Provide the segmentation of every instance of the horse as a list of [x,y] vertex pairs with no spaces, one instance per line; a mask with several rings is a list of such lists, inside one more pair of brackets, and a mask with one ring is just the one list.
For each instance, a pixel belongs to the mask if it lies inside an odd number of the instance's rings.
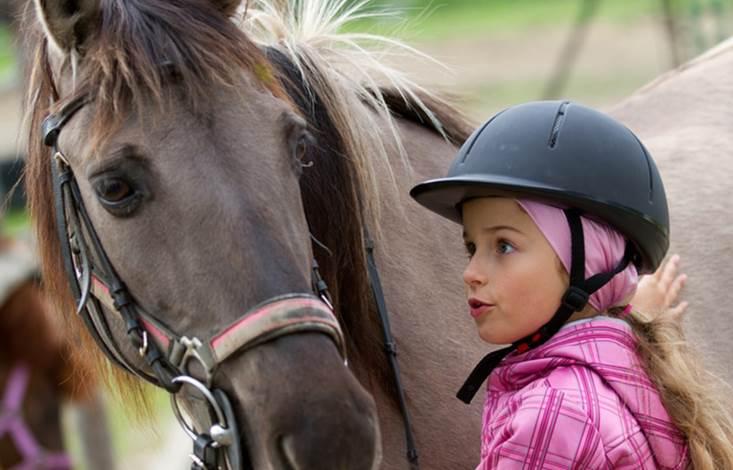
[[[244,6],[235,0],[200,0],[103,2],[90,0],[67,9],[36,1],[39,26],[31,87],[28,186],[47,282],[60,308],[85,310],[89,301],[108,328],[90,329],[116,363],[176,393],[161,364],[162,352],[187,334],[185,350],[198,369],[174,369],[222,416],[213,388],[232,398],[231,419],[213,419],[242,429],[233,441],[216,441],[220,448],[241,445],[241,459],[255,468],[406,468],[408,441],[397,387],[392,383],[368,272],[370,251],[375,255],[396,344],[408,410],[423,468],[471,468],[477,459],[480,427],[480,402],[468,407],[451,398],[470,366],[487,352],[467,319],[461,321],[456,312],[465,309],[460,278],[462,249],[458,228],[419,208],[407,195],[412,184],[441,174],[473,126],[456,110],[365,51],[356,41],[365,36],[336,34],[336,28],[359,13],[341,1],[259,2]],[[212,368],[193,339],[221,338],[221,329],[263,314],[257,305],[286,294],[307,292],[322,281],[330,287],[326,299],[339,317],[349,368],[342,367],[337,333],[313,334],[307,330],[243,346]],[[65,265],[80,276],[68,282],[62,252],[70,230],[82,234],[88,257],[117,283],[118,302],[110,301],[110,287],[89,280],[83,259]],[[212,442],[205,431],[212,422],[195,410],[196,392],[174,395],[188,410],[196,426],[184,423],[188,434],[205,448]],[[65,191],[70,214],[57,218],[54,208],[53,167],[79,186]],[[671,200],[696,196],[682,190],[671,176],[668,188]],[[696,258],[678,246],[694,277]],[[40,124],[49,114],[54,118],[43,133]],[[147,361],[150,344],[157,360]]]
[[[85,209],[92,227],[117,274],[138,309],[155,313],[144,317],[145,337],[134,323],[129,331],[138,336],[135,347],[127,345],[126,326],[112,307],[100,306],[119,359],[150,379],[154,371],[136,354],[146,337],[149,347],[165,350],[164,330],[207,340],[253,306],[284,294],[309,292],[315,257],[344,331],[349,369],[328,334],[289,334],[237,351],[208,377],[205,371],[187,371],[197,382],[230,395],[244,457],[256,468],[374,468],[381,457],[384,469],[405,465],[402,419],[390,383],[366,267],[366,228],[375,243],[376,262],[382,272],[407,395],[423,462],[439,467],[466,468],[477,450],[480,410],[445,401],[464,372],[453,365],[469,363],[482,348],[467,326],[442,313],[459,304],[460,282],[451,276],[459,262],[434,260],[434,250],[449,253],[459,246],[452,229],[428,217],[408,215],[407,186],[417,178],[438,172],[443,161],[468,134],[469,127],[451,109],[431,111],[416,91],[393,80],[394,88],[350,88],[340,82],[355,70],[334,69],[318,55],[327,51],[292,42],[268,49],[254,43],[254,30],[276,35],[266,22],[280,20],[292,38],[286,5],[273,3],[260,14],[248,9],[249,35],[233,23],[241,2],[188,0],[160,3],[134,0],[123,2],[86,2],[68,10],[49,2],[36,2],[39,30],[30,95],[32,115],[27,182],[47,284],[63,312],[76,308],[65,274],[53,205],[49,153],[41,142],[40,123],[50,113],[72,109],[76,98],[88,97],[59,133],[57,155],[71,164]],[[333,13],[342,2],[301,2],[309,20],[301,24],[304,34],[331,30],[341,19]],[[300,88],[302,97],[323,103],[300,110],[284,88]],[[426,329],[445,332],[429,341],[410,340],[411,332]],[[175,396],[186,408],[196,408],[195,389]],[[139,211],[126,199],[133,183]],[[285,59],[291,67],[279,68],[268,55]],[[400,288],[397,277],[417,282],[409,289]],[[206,429],[203,413],[196,413],[197,429]],[[389,119],[391,111],[403,113],[404,119]],[[438,433],[444,426],[461,432]],[[422,155],[412,163],[404,155]],[[103,258],[96,248],[89,258]]]
[[0,468],[32,468],[60,470],[73,468],[71,458],[65,451],[61,421],[62,405],[75,403],[87,465],[93,468],[113,468],[103,405],[96,394],[94,377],[82,377],[82,371],[90,369],[88,365],[78,361],[78,356],[71,355],[58,318],[53,315],[37,278],[37,263],[30,249],[21,242],[0,238],[0,333],[5,340],[0,345],[0,395],[2,402],[0,410]]
[[702,354],[705,365],[728,385],[733,384],[733,373],[729,366],[733,356],[728,339],[733,330],[727,306],[732,299],[731,284],[733,269],[729,261],[733,244],[733,232],[726,221],[731,213],[728,209],[729,185],[725,183],[727,177],[733,174],[733,162],[729,154],[733,139],[730,124],[733,120],[730,99],[733,94],[733,80],[729,72],[733,64],[733,39],[728,39],[700,56],[658,78],[607,111],[623,122],[640,137],[654,157],[664,181],[670,208],[671,240],[670,251],[681,254],[688,279],[685,296],[689,302],[691,311],[684,320],[685,332],[694,348]]

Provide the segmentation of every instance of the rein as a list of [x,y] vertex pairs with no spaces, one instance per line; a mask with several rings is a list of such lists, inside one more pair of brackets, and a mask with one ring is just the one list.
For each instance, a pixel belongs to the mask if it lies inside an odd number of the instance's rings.
[[[391,332],[388,311],[376,262],[374,256],[375,244],[366,228],[364,234],[368,274],[374,301],[379,317],[383,337],[385,354],[391,371],[396,391],[396,399],[403,419],[406,448],[406,457],[412,470],[419,470],[418,454],[412,425],[406,401],[406,396],[397,359],[397,344]],[[284,53],[273,47],[266,47],[265,52],[268,59],[286,79],[282,83],[288,94],[298,107],[309,123],[317,123],[323,128],[334,127],[333,123],[320,97],[309,86],[305,81],[299,69]]]

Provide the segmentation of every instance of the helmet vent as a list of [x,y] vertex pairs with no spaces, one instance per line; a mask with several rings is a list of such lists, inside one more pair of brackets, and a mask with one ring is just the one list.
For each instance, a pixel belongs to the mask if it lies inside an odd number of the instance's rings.
[[560,131],[564,123],[570,102],[566,101],[561,103],[557,113],[552,127],[552,131],[549,140],[548,144],[550,149],[554,149],[557,143],[559,136]]
[[648,199],[650,203],[654,203],[654,182],[652,164],[652,160],[646,148],[638,138],[632,133],[635,139],[641,148],[645,157],[646,164],[647,164],[649,187],[649,194]]

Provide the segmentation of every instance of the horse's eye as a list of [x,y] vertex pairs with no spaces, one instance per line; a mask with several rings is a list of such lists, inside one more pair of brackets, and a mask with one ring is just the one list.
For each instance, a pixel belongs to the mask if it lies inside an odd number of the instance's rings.
[[99,197],[105,202],[112,204],[118,204],[123,202],[127,199],[134,195],[134,190],[132,185],[124,179],[120,178],[107,178],[99,180],[95,185],[95,189]]

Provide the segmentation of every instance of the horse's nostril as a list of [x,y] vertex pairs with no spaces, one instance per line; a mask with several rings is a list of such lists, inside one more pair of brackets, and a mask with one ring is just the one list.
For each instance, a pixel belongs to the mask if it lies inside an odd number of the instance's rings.
[[[333,426],[308,426],[293,433],[280,436],[277,440],[277,450],[280,461],[277,467],[287,470],[322,470],[327,461],[327,468],[337,470],[370,470],[375,468],[375,460],[379,459],[381,455],[379,442],[379,434],[375,421],[369,416],[353,416],[353,421],[342,427],[340,431],[333,433]],[[330,428],[330,432],[323,431]]]

